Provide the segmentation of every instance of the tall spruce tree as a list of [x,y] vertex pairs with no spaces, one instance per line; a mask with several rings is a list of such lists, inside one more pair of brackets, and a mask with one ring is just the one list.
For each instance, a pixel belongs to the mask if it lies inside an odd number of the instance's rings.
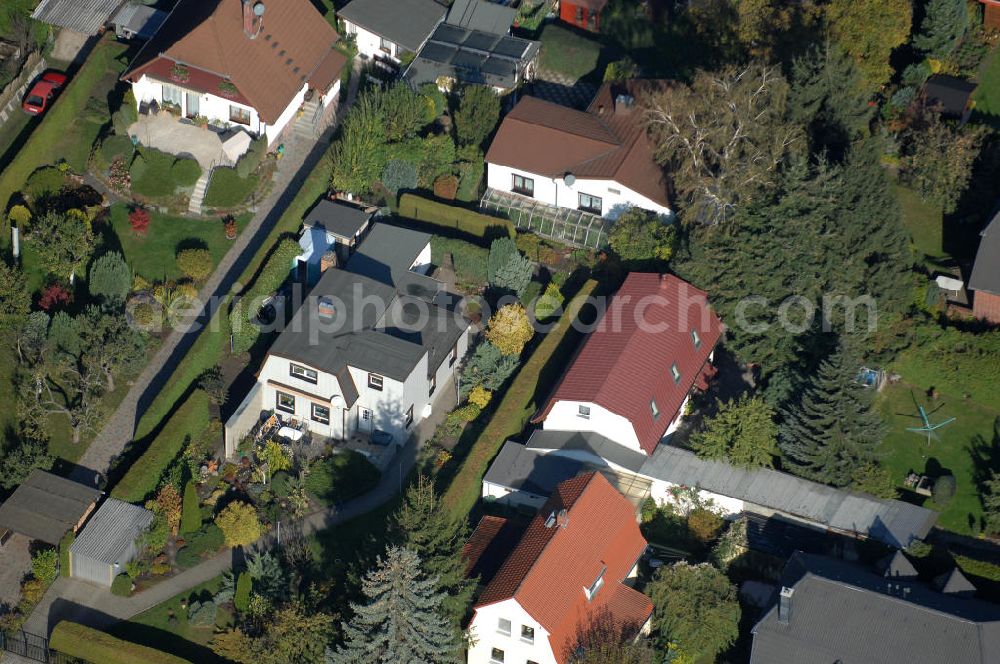
[[913,38],[912,43],[915,48],[927,57],[942,59],[951,54],[968,29],[969,17],[965,0],[929,0],[925,7],[925,13],[918,32]]
[[445,509],[435,491],[433,481],[422,475],[407,490],[403,504],[394,516],[393,525],[397,539],[401,544],[419,555],[426,573],[437,579],[437,588],[445,594],[441,605],[457,628],[468,610],[475,587],[475,581],[466,577],[466,564],[462,556],[462,548],[468,537],[468,526],[465,519],[453,517],[449,510]]
[[811,151],[815,154],[826,152],[835,160],[841,160],[851,142],[867,135],[874,108],[868,104],[870,96],[855,62],[837,43],[813,47],[807,54],[795,60],[792,69],[788,107],[790,119],[806,127]]
[[785,469],[804,477],[840,487],[851,485],[860,469],[875,462],[884,430],[880,416],[873,407],[871,391],[855,381],[861,362],[846,340],[841,339],[839,346],[820,366],[817,374],[798,402],[786,410],[779,436],[779,445],[785,457]]
[[362,581],[362,590],[367,600],[364,604],[351,604],[355,616],[342,626],[345,644],[327,652],[327,664],[440,664],[458,661],[459,641],[441,606],[444,595],[436,590],[437,578],[424,576],[419,556],[408,549],[391,546]]

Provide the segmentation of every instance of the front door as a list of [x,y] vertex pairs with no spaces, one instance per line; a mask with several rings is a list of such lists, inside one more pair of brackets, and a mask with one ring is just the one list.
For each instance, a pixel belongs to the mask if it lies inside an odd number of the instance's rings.
[[200,114],[200,95],[190,92],[186,92],[186,109],[187,107],[186,117],[193,118]]
[[359,428],[362,432],[370,435],[373,431],[374,427],[374,415],[372,410],[367,408],[361,407],[359,410]]

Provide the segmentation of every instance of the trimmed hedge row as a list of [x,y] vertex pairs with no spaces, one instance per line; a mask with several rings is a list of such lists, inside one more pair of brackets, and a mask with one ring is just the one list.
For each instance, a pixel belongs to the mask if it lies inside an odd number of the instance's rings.
[[188,660],[151,648],[119,639],[108,634],[73,622],[61,621],[56,626],[51,635],[49,644],[51,648],[63,654],[97,664],[192,664]]
[[111,494],[115,498],[128,502],[141,503],[155,492],[166,469],[181,451],[187,439],[198,436],[208,426],[208,396],[203,390],[195,390],[169,419],[142,455],[129,469],[125,475],[117,484]]
[[475,442],[443,497],[445,508],[457,515],[467,515],[480,496],[482,479],[490,462],[495,456],[504,442],[523,431],[527,418],[538,408],[534,398],[546,396],[546,391],[539,392],[539,385],[547,387],[546,382],[556,380],[551,368],[562,369],[576,345],[572,343],[564,343],[572,331],[572,324],[598,284],[589,279],[571,301],[556,326],[548,333],[516,375],[500,404]]
[[516,229],[514,224],[508,220],[484,215],[468,209],[444,204],[409,193],[405,193],[400,198],[398,211],[400,216],[433,225],[456,230],[479,239],[491,239],[505,234],[512,238],[516,238]]
[[290,275],[295,257],[301,253],[301,248],[296,240],[287,238],[280,241],[270,256],[250,289],[242,297],[240,314],[234,311],[230,321],[232,328],[234,352],[240,354],[247,352],[255,345],[261,331],[255,323],[258,311],[254,304],[259,305],[263,298],[278,290]]

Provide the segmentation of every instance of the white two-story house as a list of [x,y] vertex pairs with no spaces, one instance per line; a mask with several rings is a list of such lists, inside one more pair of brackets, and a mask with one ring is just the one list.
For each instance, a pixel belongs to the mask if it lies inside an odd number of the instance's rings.
[[155,106],[171,108],[185,118],[202,118],[224,126],[241,127],[258,136],[265,136],[271,146],[308,100],[315,101],[316,108],[326,108],[338,98],[341,73],[347,58],[334,48],[339,36],[309,0],[284,0],[266,3],[254,0],[180,0],[150,41],[143,46],[121,79],[130,83],[139,107]]
[[358,432],[370,435],[375,442],[403,444],[415,424],[429,416],[441,391],[448,388],[469,345],[469,322],[456,310],[457,298],[444,291],[443,284],[425,275],[431,264],[430,235],[376,223],[343,268],[328,268],[269,350],[255,386],[226,426],[226,454],[232,454],[239,439],[257,419],[256,414],[273,412],[283,420],[297,422],[316,436],[343,440]]
[[638,527],[635,507],[600,474],[589,472],[561,483],[500,565],[494,561],[503,555],[497,550],[506,543],[499,539],[506,526],[498,517],[484,517],[464,549],[470,576],[477,576],[485,587],[475,603],[469,631],[471,645],[468,652],[468,664],[564,664],[579,649],[586,649],[592,629],[608,620],[624,635],[635,636],[647,631],[653,606],[650,599],[630,586],[646,544]]
[[578,210],[608,219],[614,220],[630,207],[639,207],[667,217],[672,215],[670,182],[653,158],[653,150],[644,127],[640,97],[651,89],[667,84],[660,81],[631,81],[626,83],[604,83],[586,111],[580,111],[529,96],[522,98],[502,122],[485,157],[489,190],[500,194],[531,199],[551,206]]
[[343,23],[345,33],[355,38],[359,54],[364,57],[397,66],[404,53],[415,53],[420,50],[438,24],[443,21],[448,10],[446,6],[434,0],[352,0],[337,12],[338,17]]

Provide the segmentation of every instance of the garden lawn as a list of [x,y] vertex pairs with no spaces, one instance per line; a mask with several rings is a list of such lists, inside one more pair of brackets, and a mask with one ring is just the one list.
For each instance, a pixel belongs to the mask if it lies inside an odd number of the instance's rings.
[[895,191],[901,210],[903,223],[911,238],[912,244],[922,259],[930,263],[938,262],[947,257],[943,249],[943,217],[941,209],[937,206],[924,202],[917,193],[908,188],[896,185]]
[[108,93],[118,84],[118,78],[127,64],[121,57],[128,46],[116,42],[111,34],[98,43],[85,62],[10,164],[0,175],[0,205],[6,206],[11,196],[21,188],[31,173],[42,166],[64,160],[76,171],[81,172],[85,170],[92,146],[100,132],[102,124],[96,123],[86,109],[102,103],[106,108]]
[[978,85],[973,95],[974,108],[973,120],[1000,127],[1000,51],[995,49],[986,57],[986,63],[980,71]]
[[542,69],[555,72],[576,80],[583,78],[594,72],[597,67],[601,49],[600,44],[556,23],[550,23],[543,30],[540,38],[542,43],[540,65]]
[[[215,655],[208,646],[214,635],[215,627],[193,627],[188,624],[186,611],[180,608],[181,600],[210,598],[220,587],[223,579],[219,576],[186,592],[180,594],[134,617],[128,621],[115,624],[106,630],[110,634],[123,639],[170,653],[200,664],[223,664],[227,661]],[[232,615],[220,608],[216,624],[219,628],[232,624]],[[172,625],[170,618],[171,610],[176,619]]]
[[[232,245],[232,241],[226,239],[222,221],[218,219],[192,219],[173,216],[152,211],[149,227],[145,237],[139,237],[133,232],[128,219],[129,209],[125,204],[117,203],[111,207],[111,223],[127,262],[135,272],[150,281],[168,279],[176,279],[181,276],[176,265],[176,255],[181,249],[205,247],[210,251],[216,266]],[[238,228],[242,230],[250,220],[250,214],[243,214],[236,218]]]
[[489,250],[464,240],[433,235],[431,239],[432,261],[435,266],[443,266],[450,255],[455,269],[457,282],[472,287],[486,285],[488,278],[487,267]]
[[210,182],[204,201],[205,206],[211,208],[231,208],[243,204],[256,189],[260,180],[258,176],[253,174],[246,178],[241,178],[233,167],[219,167],[213,171]]
[[[931,401],[920,388],[902,383],[886,387],[878,400],[888,431],[882,445],[885,455],[883,463],[898,486],[903,487],[906,476],[911,472],[933,476],[950,473],[956,477],[957,493],[945,506],[938,504],[930,497],[923,505],[940,512],[937,525],[942,528],[964,534],[978,534],[978,524],[983,512],[975,477],[976,465],[971,450],[994,439],[993,425],[1000,412],[961,398],[949,393],[942,393],[937,400]],[[914,397],[919,404],[924,406],[933,424],[951,417],[958,417],[956,421],[939,430],[939,440],[932,440],[929,446],[926,435],[907,431],[907,427],[919,427],[921,423]],[[993,446],[1000,446],[1000,441],[996,441]]]
[[305,481],[305,486],[308,492],[326,506],[334,505],[366,493],[377,485],[381,476],[379,471],[362,455],[352,450],[336,454],[313,465]]

